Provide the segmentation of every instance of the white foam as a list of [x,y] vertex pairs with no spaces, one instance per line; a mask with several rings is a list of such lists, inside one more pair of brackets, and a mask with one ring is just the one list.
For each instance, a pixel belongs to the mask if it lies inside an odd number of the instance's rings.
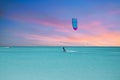
[[11,48],[9,47],[4,47],[7,48]]
[[67,52],[76,52],[78,51],[71,50],[67,50]]

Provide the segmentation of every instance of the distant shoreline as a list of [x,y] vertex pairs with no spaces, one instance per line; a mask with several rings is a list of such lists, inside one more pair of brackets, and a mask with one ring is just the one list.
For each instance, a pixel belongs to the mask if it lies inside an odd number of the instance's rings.
[[[1,47],[64,47],[62,46],[0,46]],[[120,46],[63,46],[66,47],[93,47],[91,48],[96,47],[120,47]]]

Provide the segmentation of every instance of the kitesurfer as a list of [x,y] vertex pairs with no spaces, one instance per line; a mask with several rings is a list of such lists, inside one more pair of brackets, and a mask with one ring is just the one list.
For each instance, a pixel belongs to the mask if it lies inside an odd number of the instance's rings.
[[63,46],[63,52],[66,52],[66,50]]

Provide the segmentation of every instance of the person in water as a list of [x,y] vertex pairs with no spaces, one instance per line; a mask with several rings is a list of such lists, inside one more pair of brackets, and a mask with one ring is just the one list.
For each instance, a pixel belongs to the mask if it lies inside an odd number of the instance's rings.
[[66,50],[63,46],[63,52],[66,52]]

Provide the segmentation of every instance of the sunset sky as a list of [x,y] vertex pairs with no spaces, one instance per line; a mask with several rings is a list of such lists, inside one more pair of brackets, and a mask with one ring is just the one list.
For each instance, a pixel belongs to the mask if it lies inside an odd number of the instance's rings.
[[[9,0],[0,0],[0,46],[120,46],[120,0],[38,0]],[[78,28],[75,32],[72,27],[72,18],[77,18],[78,22]]]

